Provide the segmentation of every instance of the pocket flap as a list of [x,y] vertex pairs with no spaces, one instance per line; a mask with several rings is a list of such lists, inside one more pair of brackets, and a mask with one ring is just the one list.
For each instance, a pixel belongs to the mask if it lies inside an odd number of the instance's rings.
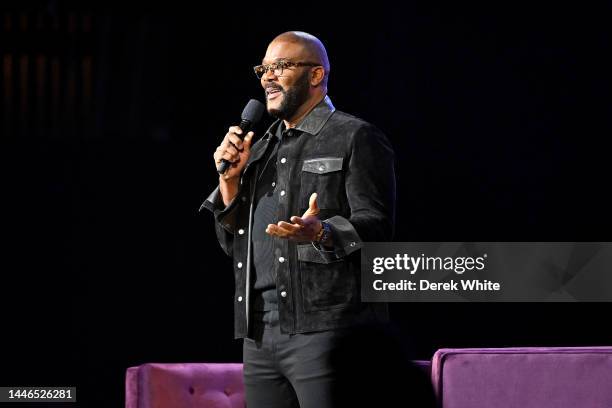
[[326,264],[334,262],[337,262],[342,260],[335,251],[319,251],[311,244],[302,244],[297,246],[298,261],[320,263]]
[[303,163],[302,171],[314,173],[321,174],[342,170],[343,157],[325,157],[323,158],[318,158],[306,160]]

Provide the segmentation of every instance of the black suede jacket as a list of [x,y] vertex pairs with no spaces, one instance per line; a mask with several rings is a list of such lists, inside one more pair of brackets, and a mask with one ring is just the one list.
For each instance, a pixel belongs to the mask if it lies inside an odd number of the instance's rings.
[[[277,237],[274,251],[281,332],[296,333],[334,329],[372,320],[387,321],[387,305],[383,303],[361,303],[360,298],[360,249],[365,241],[390,241],[393,237],[395,209],[395,182],[393,149],[384,134],[370,123],[334,109],[329,97],[325,97],[286,137],[278,150],[276,188],[281,188],[278,219],[288,221],[292,215],[300,216],[306,211],[311,193],[318,193],[319,218],[330,223],[334,248],[324,248],[308,243],[296,243]],[[252,146],[250,157],[242,173],[238,194],[227,207],[223,203],[218,186],[201,205],[214,213],[217,238],[224,252],[233,257],[235,281],[235,338],[249,337],[250,321],[249,303],[251,287],[253,283],[251,229],[253,224],[255,184],[270,140],[281,121],[276,121],[261,139]]]

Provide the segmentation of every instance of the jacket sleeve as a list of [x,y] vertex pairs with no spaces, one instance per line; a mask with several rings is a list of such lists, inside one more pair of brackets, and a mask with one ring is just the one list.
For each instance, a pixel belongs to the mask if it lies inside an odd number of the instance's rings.
[[219,186],[217,186],[215,190],[210,194],[200,207],[200,211],[205,208],[212,212],[215,220],[215,231],[220,245],[224,252],[229,256],[233,256],[233,247],[234,231],[236,220],[237,198],[241,194],[237,194],[235,198],[226,207],[223,201]]
[[334,216],[325,220],[330,226],[333,242],[333,249],[325,252],[320,246],[316,246],[322,254],[326,252],[325,257],[339,259],[361,248],[364,242],[383,242],[392,240],[394,233],[396,186],[394,159],[394,153],[391,145],[385,135],[373,125],[367,124],[357,130],[351,142],[349,159],[345,179],[345,188],[350,208],[350,217]]
[[[256,176],[252,177],[245,176],[246,167],[240,177],[240,183],[237,194],[231,202],[226,206],[223,201],[219,186],[218,185],[215,189],[201,205],[199,211],[205,208],[212,212],[215,220],[215,231],[221,247],[228,256],[233,256],[233,252],[234,232],[240,210],[245,205],[249,205],[246,201],[239,199],[245,193],[250,194],[255,185]],[[250,159],[262,154],[262,149],[265,151],[267,144],[260,139],[252,146]],[[258,174],[259,168],[257,164],[255,167],[255,174]]]

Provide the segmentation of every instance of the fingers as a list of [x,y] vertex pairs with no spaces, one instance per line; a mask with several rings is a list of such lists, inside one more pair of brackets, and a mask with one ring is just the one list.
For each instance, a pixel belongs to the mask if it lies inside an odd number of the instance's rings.
[[272,233],[279,236],[284,237],[288,237],[289,235],[293,235],[299,232],[302,228],[301,226],[292,224],[282,221],[281,221],[276,224],[269,224],[266,230],[266,232]]
[[294,224],[288,223],[284,221],[281,221],[277,223],[278,227],[292,234],[298,233],[299,231],[303,229],[303,226],[296,224]]
[[229,129],[219,147],[224,148],[231,146],[235,147],[237,150],[242,151],[243,147],[242,130],[237,126],[233,126],[229,128]]
[[226,147],[233,145],[236,149],[241,151],[243,148],[243,140],[241,136],[243,132],[239,127],[235,126],[229,128],[229,130],[224,139],[221,145]]
[[250,149],[251,147],[252,141],[254,134],[254,132],[248,132],[244,140],[243,146],[245,152],[250,153]]
[[280,228],[278,225],[274,224],[269,224],[267,227],[265,232],[269,234],[270,235],[282,238],[286,238],[288,234],[288,232]]
[[317,194],[316,192],[311,194],[309,201],[309,207],[302,216],[302,218],[308,217],[311,216],[315,216],[319,214],[319,210],[317,202]]
[[221,145],[222,146],[227,148],[232,147],[241,152],[244,150],[249,151],[252,143],[254,132],[248,132],[244,138],[242,138],[243,131],[237,126],[229,127],[230,131],[226,135]]
[[225,150],[221,145],[220,147],[218,147],[213,156],[215,163],[220,164],[221,160],[224,159],[232,163],[235,162],[239,160],[239,156],[238,151],[234,148]]
[[314,212],[318,213],[318,205],[316,199],[317,201],[317,193],[315,192],[316,193],[312,193],[309,200],[309,210],[314,213]]
[[293,216],[290,219],[290,221],[294,223],[303,226],[301,227],[305,226],[305,224],[301,217]]
[[221,155],[221,158],[233,163],[237,162],[239,160],[239,156],[236,152],[236,154],[233,154],[231,153],[227,151]]
[[240,161],[240,153],[245,152],[248,158],[254,133],[249,131],[243,141],[240,136],[244,132],[237,126],[233,126],[229,128],[222,142],[213,155],[215,163],[219,164],[223,158],[231,163],[236,163]]
[[225,147],[225,151],[226,153],[230,153],[232,155],[236,155],[237,157],[239,150],[232,144],[227,144],[229,145]]
[[303,226],[298,224],[293,224],[281,221],[276,224],[269,224],[266,229],[266,233],[270,235],[282,238],[294,240],[298,240],[302,238],[301,233],[303,229]]
[[223,146],[227,147],[232,146],[236,148],[237,150],[242,151],[243,149],[243,144],[244,146],[243,140],[234,134],[229,134],[228,139]]

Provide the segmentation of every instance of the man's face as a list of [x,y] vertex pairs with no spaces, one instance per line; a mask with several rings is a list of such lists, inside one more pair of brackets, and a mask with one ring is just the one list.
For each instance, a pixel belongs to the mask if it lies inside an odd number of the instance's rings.
[[[261,79],[261,84],[265,91],[268,112],[273,116],[280,119],[290,119],[303,104],[308,100],[310,87],[310,72],[309,67],[292,67],[284,69],[282,75],[278,76],[268,70]],[[281,41],[279,42],[272,42],[268,48],[262,64],[268,64],[282,60],[294,62],[301,62],[305,61],[301,46],[294,43]]]

